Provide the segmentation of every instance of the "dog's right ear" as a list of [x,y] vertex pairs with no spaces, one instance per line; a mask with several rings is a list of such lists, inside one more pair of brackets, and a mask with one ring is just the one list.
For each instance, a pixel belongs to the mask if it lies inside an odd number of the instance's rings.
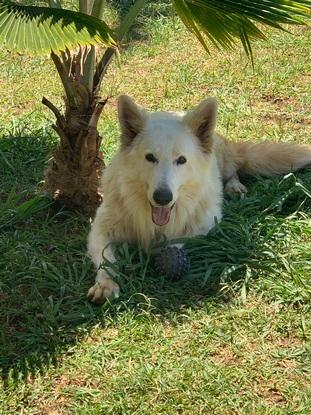
[[121,95],[118,100],[118,113],[119,121],[121,129],[121,143],[124,148],[130,145],[134,139],[144,127],[146,117],[144,113],[134,102],[131,98],[126,95]]

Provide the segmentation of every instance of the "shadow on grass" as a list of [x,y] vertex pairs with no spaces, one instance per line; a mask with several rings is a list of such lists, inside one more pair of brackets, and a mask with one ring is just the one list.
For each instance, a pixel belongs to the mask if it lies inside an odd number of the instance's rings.
[[[191,263],[190,274],[179,282],[170,282],[154,270],[152,259],[138,248],[119,244],[117,268],[122,294],[118,300],[100,307],[93,306],[86,301],[85,294],[93,282],[94,274],[91,262],[85,257],[85,242],[89,227],[89,220],[81,215],[44,209],[3,228],[0,240],[0,249],[3,254],[0,260],[1,277],[0,282],[0,370],[4,385],[13,385],[19,380],[30,380],[36,373],[45,371],[50,365],[56,365],[63,355],[96,324],[106,326],[117,323],[119,314],[131,312],[135,316],[146,314],[174,322],[187,313],[187,308],[202,307],[211,296],[214,302],[223,301],[227,298],[220,296],[219,288],[231,290],[236,286],[234,281],[240,281],[239,287],[247,288],[250,279],[259,277],[269,272],[277,274],[280,264],[277,254],[278,242],[286,237],[288,217],[294,218],[309,212],[311,206],[308,191],[293,174],[283,179],[249,180],[250,192],[243,201],[237,195],[225,200],[225,219],[209,235],[184,241]],[[46,157],[42,155],[50,148],[50,142],[39,142],[34,138],[27,139],[23,138],[2,144],[2,163],[11,165],[15,169],[7,171],[3,191],[8,192],[13,185],[19,191],[32,186],[40,180]],[[29,153],[41,155],[35,165],[24,163],[29,159]],[[298,175],[310,189],[311,172]],[[0,208],[7,209],[3,202]],[[13,216],[15,210],[10,207]]]

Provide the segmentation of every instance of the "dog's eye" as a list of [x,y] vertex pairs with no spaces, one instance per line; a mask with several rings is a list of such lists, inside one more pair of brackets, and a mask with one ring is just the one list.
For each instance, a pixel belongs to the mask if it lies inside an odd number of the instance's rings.
[[145,159],[150,162],[155,163],[158,161],[155,156],[151,153],[147,153],[149,154],[146,154]]
[[183,164],[185,164],[187,160],[186,159],[184,156],[180,156],[176,161],[177,166],[178,165]]

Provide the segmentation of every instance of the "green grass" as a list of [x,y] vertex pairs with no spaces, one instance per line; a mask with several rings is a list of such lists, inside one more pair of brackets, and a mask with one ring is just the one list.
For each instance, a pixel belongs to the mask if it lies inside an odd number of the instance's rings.
[[[307,170],[278,179],[244,178],[250,190],[244,199],[234,196],[226,198],[224,220],[206,237],[186,241],[186,248],[191,260],[191,272],[182,281],[175,283],[158,276],[149,257],[137,247],[119,246],[118,279],[122,292],[119,300],[97,308],[86,301],[85,295],[94,278],[92,264],[85,254],[89,220],[83,216],[58,210],[47,196],[36,196],[50,152],[57,141],[49,126],[53,118],[39,103],[43,94],[60,106],[61,89],[52,66],[47,59],[12,55],[2,50],[0,54],[1,131],[0,150],[1,191],[0,208],[0,368],[2,379],[0,390],[0,414],[93,414],[229,414],[293,414],[308,415],[311,404],[310,370],[311,230],[311,172]],[[127,93],[151,109],[187,109],[208,95],[215,95],[219,102],[218,130],[233,140],[240,139],[310,142],[310,30],[297,28],[293,37],[285,33],[269,32],[270,42],[255,44],[255,72],[239,48],[234,54],[218,52],[209,57],[175,20],[162,19],[147,24],[150,37],[142,41],[137,37],[109,73],[102,93]],[[100,128],[105,139],[104,150],[109,161],[117,145],[118,130],[114,95],[103,115]]]

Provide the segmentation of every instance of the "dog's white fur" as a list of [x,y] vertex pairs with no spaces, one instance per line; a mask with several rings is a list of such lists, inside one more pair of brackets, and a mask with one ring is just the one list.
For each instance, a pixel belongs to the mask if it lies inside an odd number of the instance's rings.
[[[164,234],[168,240],[180,237],[206,234],[222,216],[223,182],[227,191],[246,192],[246,187],[240,182],[237,172],[241,170],[249,174],[259,174],[268,175],[284,173],[300,168],[311,162],[311,145],[267,143],[254,144],[249,142],[237,143],[228,142],[214,132],[216,120],[216,100],[211,98],[204,101],[194,110],[185,114],[168,112],[149,113],[138,107],[128,96],[121,96],[119,100],[119,117],[121,129],[121,147],[104,173],[102,181],[104,201],[97,211],[88,240],[88,251],[98,271],[95,284],[89,291],[88,296],[93,302],[101,303],[106,297],[119,296],[119,287],[100,266],[103,260],[103,253],[110,261],[114,261],[114,255],[108,243],[118,241],[137,243],[147,249],[152,240]],[[172,192],[172,200],[165,206],[171,209],[169,222],[161,227],[152,221],[153,206],[158,206],[154,199],[154,191],[164,186]],[[152,154],[155,158],[156,162],[146,161],[146,154]],[[187,160],[184,164],[177,164],[181,155]]]

